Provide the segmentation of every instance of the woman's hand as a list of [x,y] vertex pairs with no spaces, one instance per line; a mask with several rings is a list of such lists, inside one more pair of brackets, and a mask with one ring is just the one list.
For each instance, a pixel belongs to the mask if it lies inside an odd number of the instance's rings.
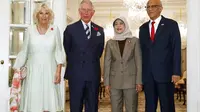
[[62,64],[58,64],[60,65],[57,65],[56,74],[55,75],[55,79],[54,83],[57,84],[59,84],[61,81],[61,70]]
[[141,92],[143,87],[142,84],[136,84],[136,90],[137,92]]
[[61,73],[60,72],[56,72],[55,77],[55,81],[54,82],[55,84],[59,84],[61,81]]
[[106,93],[107,93],[109,97],[110,95],[110,86],[105,86]]

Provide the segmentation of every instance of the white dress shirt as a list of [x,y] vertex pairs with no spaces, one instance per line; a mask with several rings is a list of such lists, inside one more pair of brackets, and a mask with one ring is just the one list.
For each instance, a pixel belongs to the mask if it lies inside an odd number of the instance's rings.
[[88,25],[89,27],[90,33],[91,35],[91,21],[87,23],[86,23],[85,22],[81,20],[85,30],[87,28],[86,24]]
[[[154,22],[154,30],[155,28],[154,32],[155,30],[155,35],[159,24],[162,17],[160,15],[158,18],[154,20],[155,24]],[[150,20],[149,25],[149,32],[151,36],[151,29],[153,20]]]

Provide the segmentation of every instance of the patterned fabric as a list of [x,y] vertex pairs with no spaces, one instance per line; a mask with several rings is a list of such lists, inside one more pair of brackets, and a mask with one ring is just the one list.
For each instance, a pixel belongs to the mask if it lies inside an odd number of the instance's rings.
[[89,40],[90,36],[90,30],[88,24],[85,25],[87,26],[85,30],[86,31],[86,35]]
[[26,69],[24,66],[22,70],[15,71],[13,76],[11,88],[10,93],[10,111],[13,112],[19,112],[18,108],[19,110],[19,108],[21,96],[20,97],[21,93],[21,84],[22,78],[23,80],[26,76]]

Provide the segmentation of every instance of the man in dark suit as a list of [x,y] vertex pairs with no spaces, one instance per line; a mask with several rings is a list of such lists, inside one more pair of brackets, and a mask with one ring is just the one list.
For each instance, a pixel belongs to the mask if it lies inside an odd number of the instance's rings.
[[166,18],[160,15],[161,12],[163,8],[160,0],[148,0],[146,8],[147,8],[147,12],[151,20],[143,24],[140,28],[139,36],[140,40],[141,47],[142,53],[142,78],[144,86],[145,97],[146,101],[146,112],[156,112],[158,100],[158,98],[160,102],[161,112],[175,112],[174,99],[174,83],[175,83],[180,79],[181,71],[181,43],[180,34],[177,22],[171,19]]
[[100,58],[102,54],[104,47],[104,35],[103,28],[99,26],[92,22],[91,23],[91,19],[95,11],[94,12],[93,6],[91,1],[87,0],[83,0],[80,5],[79,9],[79,13],[81,18],[80,20],[72,24],[67,26],[66,30],[64,32],[64,47],[67,57],[67,66],[65,75],[64,79],[68,79],[69,86],[70,100],[70,108],[71,112],[82,112],[83,104],[84,102],[85,106],[85,112],[97,112],[98,110],[98,93],[100,81]]

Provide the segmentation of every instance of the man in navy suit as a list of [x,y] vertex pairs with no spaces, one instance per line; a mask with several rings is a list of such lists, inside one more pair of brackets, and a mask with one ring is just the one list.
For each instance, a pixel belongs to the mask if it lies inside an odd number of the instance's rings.
[[158,98],[160,102],[161,112],[175,112],[174,99],[174,83],[175,83],[180,79],[181,71],[181,41],[179,29],[177,22],[171,19],[166,18],[160,15],[163,8],[160,0],[149,0],[147,3],[146,9],[148,14],[151,20],[143,24],[140,28],[139,36],[140,40],[141,47],[142,53],[142,78],[144,86],[144,90],[146,103],[145,112],[156,112],[158,100]]
[[91,19],[95,11],[94,12],[93,6],[91,1],[87,0],[84,0],[80,3],[79,12],[81,19],[78,21],[72,24],[67,26],[66,30],[64,32],[64,47],[67,57],[67,65],[66,72],[64,78],[69,80],[68,81],[69,86],[70,102],[70,111],[73,112],[82,112],[83,104],[85,104],[85,112],[97,112],[98,110],[98,93],[100,81],[100,58],[102,54],[104,47],[104,35],[103,28],[99,26],[92,22],[91,23]]

